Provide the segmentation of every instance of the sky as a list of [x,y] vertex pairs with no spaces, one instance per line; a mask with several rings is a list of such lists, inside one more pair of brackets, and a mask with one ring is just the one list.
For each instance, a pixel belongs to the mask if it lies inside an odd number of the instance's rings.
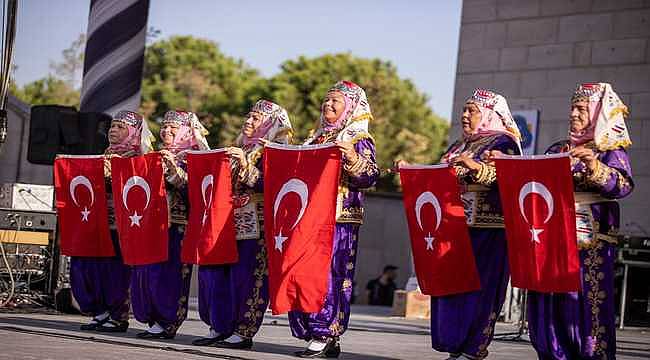
[[[449,120],[452,106],[459,37],[461,0],[446,0],[442,1],[416,0],[405,2],[378,0],[346,0],[314,1],[284,0],[264,1],[242,0],[231,1],[215,0],[151,0],[148,25],[162,31],[159,39],[175,35],[190,35],[215,41],[226,55],[242,59],[267,77],[276,74],[284,61],[303,55],[313,57],[328,53],[349,52],[355,56],[387,60],[395,65],[400,76],[412,80],[420,91],[426,93],[433,111]],[[51,74],[50,61],[60,61],[62,50],[68,47],[82,33],[86,31],[90,0],[27,0],[19,3],[14,61],[16,66],[15,79],[19,86]]]

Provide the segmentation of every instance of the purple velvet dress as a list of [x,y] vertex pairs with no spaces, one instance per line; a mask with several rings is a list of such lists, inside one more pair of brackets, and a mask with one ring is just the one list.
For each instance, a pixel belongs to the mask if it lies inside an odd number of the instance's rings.
[[[236,169],[232,174],[240,179],[235,186],[237,196],[244,197],[248,199],[252,211],[256,213],[259,235],[255,238],[242,239],[237,242],[239,260],[236,264],[222,265],[203,265],[199,267],[199,316],[214,331],[227,336],[236,334],[244,338],[253,338],[260,328],[269,300],[267,259],[263,228],[263,192],[262,158],[259,157],[254,168],[240,171]],[[240,227],[236,214],[236,221]]]
[[363,194],[360,190],[374,186],[379,174],[375,159],[375,149],[374,142],[369,136],[358,141],[354,145],[355,149],[360,156],[358,162],[354,164],[345,164],[342,174],[342,182],[339,193],[337,211],[337,220],[333,243],[333,252],[331,270],[329,276],[328,291],[322,310],[317,313],[306,313],[295,311],[289,312],[290,325],[293,336],[305,340],[330,338],[342,335],[347,329],[350,313],[350,306],[358,240],[358,232],[363,219]]
[[[581,271],[581,291],[572,293],[548,294],[529,292],[528,317],[530,337],[540,359],[614,359],[616,351],[614,289],[614,264],[616,257],[616,237],[619,227],[620,217],[619,204],[614,200],[627,196],[634,188],[629,158],[625,149],[619,149],[601,152],[596,151],[600,166],[593,173],[587,172],[583,162],[573,162],[572,167],[576,192],[576,220]],[[556,153],[569,150],[568,142],[559,142],[550,147],[547,153]]]
[[192,264],[185,264],[181,262],[181,250],[187,216],[187,177],[184,163],[180,162],[180,173],[172,176],[166,175],[166,188],[171,221],[168,233],[168,260],[160,263],[133,266],[130,289],[133,313],[137,320],[150,326],[157,323],[170,335],[174,335],[187,316],[188,302],[192,268]]
[[[466,190],[462,196],[469,227],[469,232],[482,290],[465,293],[431,298],[431,336],[433,349],[457,356],[462,354],[470,358],[485,358],[488,353],[487,349],[493,337],[495,324],[504,301],[509,277],[506,237],[496,179],[496,171],[494,167],[481,162],[482,170],[475,174],[470,174],[463,168],[456,168],[459,179]],[[506,154],[519,154],[519,147],[508,135],[492,135],[469,142],[459,141],[452,145],[447,153],[470,152],[474,160],[479,161],[482,154],[488,150],[498,150]]]
[[75,299],[79,305],[82,313],[90,315],[94,317],[108,312],[112,320],[120,322],[129,320],[129,282],[131,274],[131,268],[123,263],[114,218],[114,210],[110,184],[108,180],[106,186],[107,191],[110,234],[116,255],[112,257],[72,257],[70,267],[71,288]]

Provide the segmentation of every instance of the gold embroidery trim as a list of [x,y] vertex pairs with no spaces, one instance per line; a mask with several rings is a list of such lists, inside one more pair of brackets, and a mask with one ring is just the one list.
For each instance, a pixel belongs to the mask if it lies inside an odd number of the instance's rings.
[[597,253],[603,246],[602,242],[596,241],[593,247],[586,250],[587,255],[584,261],[585,271],[584,278],[585,282],[589,283],[590,290],[584,295],[591,309],[591,337],[594,339],[593,344],[593,354],[604,356],[604,351],[601,342],[602,331],[599,320],[600,310],[600,306],[606,297],[605,291],[600,290],[599,282],[604,277],[604,273],[598,270],[599,266],[603,263],[604,259]]
[[259,329],[257,326],[257,321],[264,316],[264,311],[267,309],[260,309],[260,305],[266,304],[265,300],[261,298],[261,289],[264,284],[264,279],[267,275],[267,259],[266,248],[264,245],[264,236],[260,236],[262,237],[257,241],[260,246],[260,251],[256,254],[257,265],[254,272],[255,284],[252,290],[251,296],[247,299],[246,304],[248,306],[248,310],[244,315],[246,319],[243,324],[239,324],[236,333],[240,336],[246,338],[252,338]]
[[599,161],[596,161],[596,166],[594,170],[590,172],[587,176],[586,181],[591,184],[602,187],[606,185],[609,178],[613,171],[610,167],[606,165]]
[[493,184],[496,180],[496,169],[494,166],[488,165],[482,162],[479,162],[481,167],[476,173],[472,175],[472,179],[475,184],[485,185],[489,185]]

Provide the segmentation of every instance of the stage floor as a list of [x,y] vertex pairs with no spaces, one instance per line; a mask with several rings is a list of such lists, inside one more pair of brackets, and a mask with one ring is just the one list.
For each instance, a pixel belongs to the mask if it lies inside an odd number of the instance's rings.
[[[255,339],[253,351],[228,350],[211,347],[198,347],[190,345],[191,340],[206,333],[208,328],[199,320],[195,306],[191,306],[189,317],[174,340],[164,341],[137,340],[134,335],[144,327],[133,319],[128,333],[118,335],[80,331],[79,326],[87,318],[79,316],[69,315],[0,313],[0,359],[130,359],[134,360],[193,359],[227,359],[238,360],[261,359],[296,359],[291,354],[295,351],[301,350],[305,343],[291,337],[286,316],[273,316],[267,312],[262,329]],[[390,309],[366,306],[353,306],[350,328],[342,339],[342,354],[340,359],[366,359],[373,360],[396,359],[445,359],[448,355],[434,352],[430,347],[428,320],[409,320],[389,316]],[[618,359],[650,359],[650,331],[626,330],[618,333]],[[495,340],[489,348],[491,359],[535,359],[535,354],[530,343]],[[508,324],[497,324],[497,334],[514,331],[513,326]]]

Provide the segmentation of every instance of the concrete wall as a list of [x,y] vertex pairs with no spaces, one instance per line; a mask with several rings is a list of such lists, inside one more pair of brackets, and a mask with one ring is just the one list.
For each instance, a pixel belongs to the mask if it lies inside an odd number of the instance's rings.
[[411,274],[412,268],[410,250],[410,243],[405,213],[401,194],[381,194],[371,193],[366,195],[364,224],[360,229],[357,262],[355,276],[357,302],[365,303],[366,285],[368,281],[377,277],[381,274],[384,266],[388,264],[399,266],[397,283],[398,287],[403,288]]
[[492,89],[506,96],[512,109],[541,109],[537,152],[542,152],[553,142],[566,137],[570,96],[579,82],[609,82],[632,111],[628,123],[633,143],[630,152],[636,188],[633,194],[622,202],[622,227],[624,231],[636,233],[650,232],[650,217],[647,210],[650,197],[650,0],[465,0],[463,4],[458,61],[450,139],[455,139],[460,133],[458,119],[463,103],[475,87]]

